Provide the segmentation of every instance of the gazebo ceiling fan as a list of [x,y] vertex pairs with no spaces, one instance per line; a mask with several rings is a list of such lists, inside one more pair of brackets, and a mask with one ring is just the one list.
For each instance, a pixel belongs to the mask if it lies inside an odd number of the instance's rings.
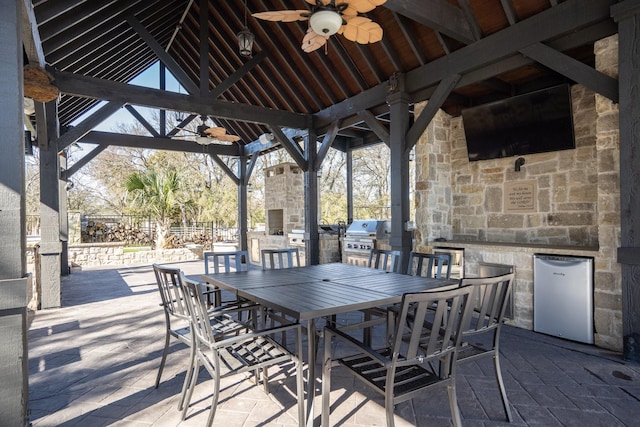
[[325,45],[329,37],[334,34],[341,34],[348,40],[363,44],[378,42],[382,39],[383,31],[380,25],[365,17],[357,14],[365,13],[386,2],[385,0],[304,0],[311,5],[310,10],[289,10],[262,12],[251,14],[255,17],[263,20],[287,22],[309,20],[309,27],[302,41],[302,50],[309,53]]
[[228,134],[224,127],[216,126],[211,127],[206,124],[206,117],[202,117],[203,123],[197,127],[195,131],[185,128],[180,128],[181,130],[195,135],[195,142],[201,145],[208,145],[214,142],[232,143],[240,140],[240,136]]

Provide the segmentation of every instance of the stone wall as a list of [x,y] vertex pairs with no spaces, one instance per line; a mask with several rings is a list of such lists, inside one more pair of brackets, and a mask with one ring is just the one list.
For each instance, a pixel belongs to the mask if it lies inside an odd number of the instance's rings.
[[268,234],[281,234],[285,236],[293,230],[298,229],[304,230],[305,226],[304,209],[304,173],[295,163],[285,163],[265,169],[265,205],[267,225],[266,230]]
[[[468,160],[462,119],[449,117],[442,111],[438,113],[416,146],[416,250],[428,251],[442,243],[432,243],[435,238],[442,237],[449,240],[444,246],[465,248],[465,274],[475,274],[479,261],[514,265],[516,272],[514,292],[516,309],[514,324],[527,328],[532,328],[533,276],[533,254],[537,252],[589,256],[595,259],[594,294],[595,345],[618,351],[622,350],[621,272],[616,260],[616,251],[620,244],[618,112],[616,104],[584,87],[575,84],[571,89],[575,131],[576,149],[522,156],[527,161],[519,173],[514,170],[515,157],[474,162]],[[535,190],[533,209],[520,213],[505,212],[505,192],[512,183],[525,183]],[[596,68],[612,76],[617,76],[617,35],[595,44]],[[415,107],[419,112],[424,105]]]
[[[590,247],[598,244],[597,189],[598,185],[595,125],[596,120],[595,93],[580,86],[574,86],[571,91],[574,115],[576,149],[522,156],[527,161],[519,172],[515,171],[515,157],[468,162],[463,122],[460,117],[451,119],[451,162],[454,166],[451,175],[451,190],[453,194],[451,207],[452,225],[451,235],[442,237],[464,240],[470,240],[565,245]],[[524,182],[534,185],[537,190],[535,196],[537,204],[528,212],[521,213],[505,212],[506,183]],[[433,167],[441,167],[438,163],[428,162]]]
[[68,256],[69,262],[72,267],[93,267],[119,265],[142,265],[156,263],[161,263],[187,261],[202,259],[203,247],[196,245],[190,248],[139,251],[131,252],[125,251],[125,246],[121,243],[92,243],[90,244],[70,244],[68,248]]

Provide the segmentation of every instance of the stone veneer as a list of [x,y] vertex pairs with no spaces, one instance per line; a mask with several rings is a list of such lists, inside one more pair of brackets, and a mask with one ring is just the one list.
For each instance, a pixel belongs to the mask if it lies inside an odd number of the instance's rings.
[[[576,149],[522,156],[527,160],[519,173],[514,170],[515,157],[475,162],[468,162],[462,119],[450,117],[442,111],[438,113],[416,145],[416,190],[415,194],[416,250],[428,252],[434,246],[465,247],[465,274],[475,274],[478,261],[508,264],[517,267],[514,294],[516,307],[514,325],[532,329],[533,273],[533,253],[544,253],[589,256],[595,259],[594,308],[595,341],[598,346],[620,351],[622,347],[621,294],[621,276],[615,255],[620,242],[618,113],[617,105],[579,84],[571,88],[574,118]],[[534,181],[537,187],[537,207],[530,213],[504,213],[503,184],[519,181]],[[617,74],[617,35],[596,43],[596,69],[613,76]],[[451,240],[445,244],[431,242],[439,236]],[[425,104],[416,106],[416,113],[423,109]]]
[[[279,233],[285,236],[293,230],[298,229],[304,230],[304,174],[301,168],[294,163],[283,163],[264,170],[265,176],[265,216],[267,221],[266,228],[267,234],[273,235]],[[274,221],[274,213],[281,213],[281,223],[277,220]]]
[[154,250],[124,252],[124,243],[88,243],[86,244],[73,244],[68,246],[68,254],[69,262],[72,267],[78,266],[83,267],[92,267],[112,265],[140,265],[156,263],[164,263],[197,260],[203,259],[203,248],[197,244],[189,248]]

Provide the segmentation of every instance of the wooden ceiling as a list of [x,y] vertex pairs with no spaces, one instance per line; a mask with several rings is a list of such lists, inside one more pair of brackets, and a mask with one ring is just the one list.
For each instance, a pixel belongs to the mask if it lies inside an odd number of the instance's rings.
[[[169,70],[183,72],[179,77],[189,93],[200,96],[189,100],[183,111],[210,115],[221,125],[242,138],[240,145],[252,143],[263,133],[287,124],[308,123],[321,136],[336,121],[339,135],[366,143],[380,142],[379,133],[374,132],[377,123],[388,127],[388,108],[384,99],[391,83],[403,84],[411,103],[430,99],[443,79],[455,74],[453,90],[446,94],[441,107],[450,114],[459,115],[464,108],[566,82],[578,81],[604,93],[613,89],[594,70],[593,42],[618,31],[608,12],[613,0],[390,0],[365,15],[383,27],[383,41],[363,46],[338,35],[331,36],[325,48],[306,54],[300,47],[308,22],[267,22],[250,16],[257,12],[310,8],[306,0],[246,0],[247,26],[255,36],[252,59],[238,54],[237,33],[244,28],[245,11],[244,0],[32,0],[45,60],[50,66],[63,93],[59,106],[60,125],[68,125],[102,99],[110,101],[114,111],[124,105],[156,105],[152,100],[120,99],[108,96],[122,87],[103,82],[127,83],[161,58]],[[178,98],[163,105],[172,110],[185,104]],[[260,107],[237,114],[237,106]],[[158,130],[156,137],[165,137],[171,130]]]

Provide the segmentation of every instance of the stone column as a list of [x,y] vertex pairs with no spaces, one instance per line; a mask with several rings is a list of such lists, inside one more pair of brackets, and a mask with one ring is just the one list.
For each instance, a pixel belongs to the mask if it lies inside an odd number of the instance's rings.
[[[596,346],[622,351],[622,330],[621,267],[616,258],[616,253],[620,244],[620,177],[619,116],[618,105],[602,95],[595,93],[596,120],[595,125],[598,187],[597,198],[598,248],[598,256],[595,260],[594,295],[594,321],[595,333],[594,338]],[[618,78],[618,36],[615,35],[597,42],[594,47],[596,69],[614,78]]]

